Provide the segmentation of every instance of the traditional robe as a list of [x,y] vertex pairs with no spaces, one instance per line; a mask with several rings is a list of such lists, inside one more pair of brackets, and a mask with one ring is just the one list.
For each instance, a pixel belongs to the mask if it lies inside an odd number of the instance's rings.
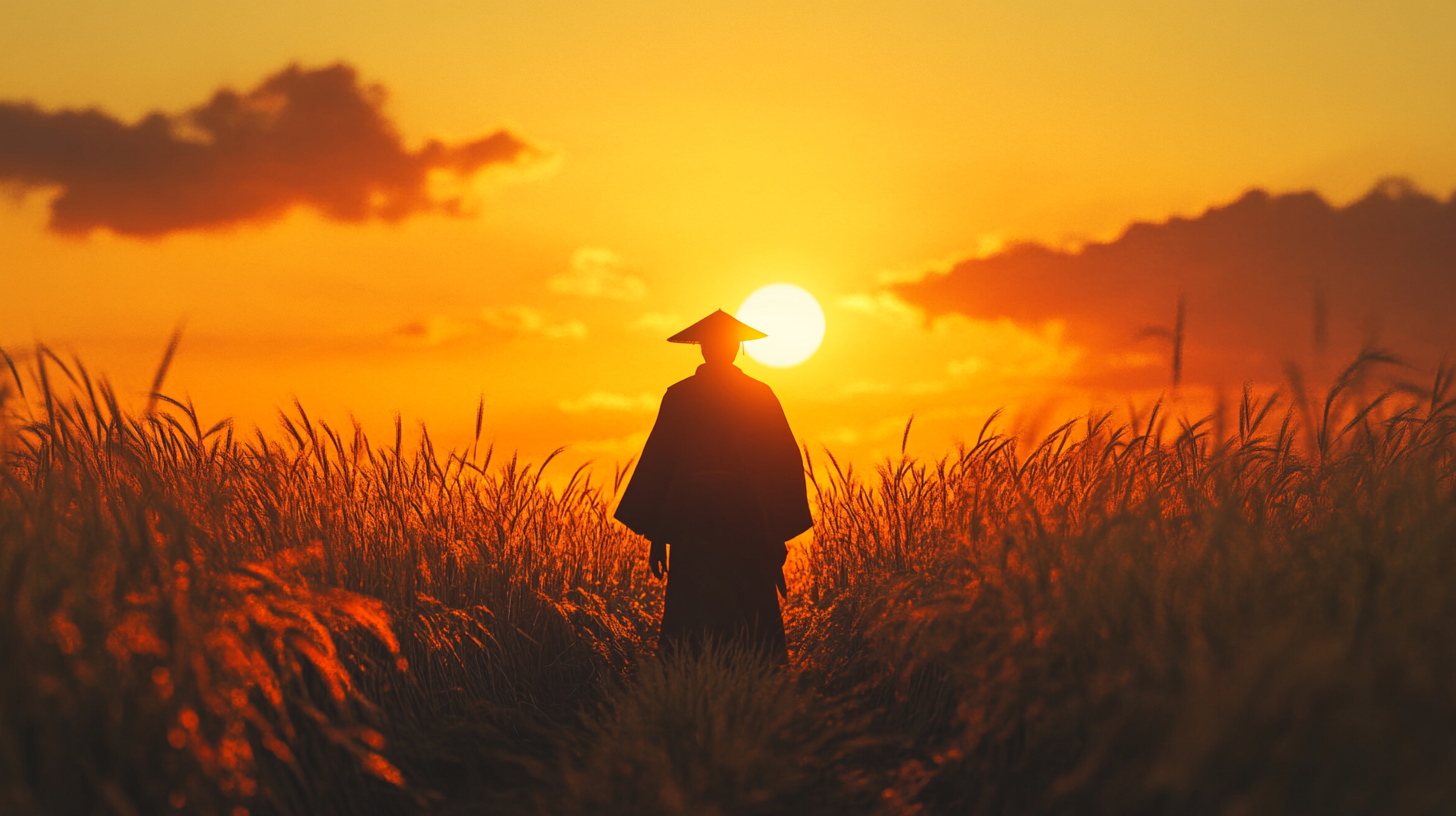
[[703,364],[695,375],[668,387],[656,421],[614,517],[651,541],[672,544],[660,642],[660,649],[709,635],[719,638],[746,636],[780,662],[786,659],[786,642],[776,588],[787,552],[785,542],[812,527],[801,456],[782,409],[771,389],[730,364]]

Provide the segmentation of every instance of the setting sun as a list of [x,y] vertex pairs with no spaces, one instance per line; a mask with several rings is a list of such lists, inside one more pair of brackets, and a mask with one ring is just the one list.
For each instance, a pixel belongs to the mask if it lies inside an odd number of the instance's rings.
[[737,318],[769,335],[765,338],[744,343],[744,349],[754,360],[769,366],[781,368],[797,365],[812,356],[822,343],[825,331],[825,316],[819,304],[809,292],[793,284],[781,283],[762,287],[751,294],[738,309]]

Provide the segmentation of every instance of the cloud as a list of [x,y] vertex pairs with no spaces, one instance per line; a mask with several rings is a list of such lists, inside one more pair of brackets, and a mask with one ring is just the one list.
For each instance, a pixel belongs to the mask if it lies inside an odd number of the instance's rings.
[[542,157],[542,153],[505,130],[454,145],[431,139],[414,152],[406,149],[393,122],[384,114],[385,91],[378,85],[361,85],[354,67],[341,63],[315,70],[290,65],[244,93],[222,88],[206,103],[176,115],[155,112],[130,125],[96,109],[47,112],[29,103],[0,102],[0,180],[28,189],[55,189],[48,228],[60,234],[78,236],[103,228],[128,236],[150,238],[186,230],[207,230],[277,220],[294,207],[308,207],[333,220],[356,223],[375,219],[392,222],[427,211],[461,215],[464,203],[458,195],[439,195],[431,181],[443,173],[463,183],[485,168],[523,164]]
[[636,396],[630,396],[618,393],[605,391],[594,391],[579,398],[559,401],[558,406],[562,411],[569,413],[584,413],[592,411],[608,411],[650,413],[655,412],[659,406],[660,398],[651,394],[643,393]]
[[680,316],[674,313],[668,313],[648,312],[626,325],[629,330],[672,335],[689,325]]
[[587,335],[587,327],[580,320],[569,320],[562,322],[552,322],[540,311],[526,306],[502,307],[488,307],[480,311],[480,319],[488,326],[498,331],[515,335],[539,335],[551,339],[584,339]]
[[[1335,366],[1372,340],[1413,356],[1433,355],[1456,344],[1456,273],[1456,196],[1444,202],[1399,181],[1386,181],[1347,207],[1333,206],[1313,192],[1274,195],[1257,190],[1193,218],[1133,224],[1117,239],[1067,252],[1033,243],[1014,244],[990,255],[962,260],[946,272],[890,285],[889,291],[844,305],[892,319],[920,310],[932,318],[953,314],[984,321],[1007,320],[1023,328],[1065,322],[1065,341],[1098,352],[1077,365],[1080,374],[1116,371],[1127,377],[1167,377],[1166,365],[1149,365],[1149,353],[1167,361],[1179,297],[1186,301],[1184,370],[1190,377],[1236,383],[1249,377],[1281,377],[1284,360],[1330,359]],[[969,376],[975,365],[963,359],[956,373]]]
[[551,292],[591,298],[604,298],[622,300],[640,300],[647,295],[647,287],[641,279],[625,271],[626,266],[622,256],[608,249],[584,247],[573,252],[570,271],[566,274],[550,278],[547,285]]
[[400,336],[422,342],[427,345],[438,345],[458,338],[476,333],[478,327],[471,321],[467,321],[444,315],[437,315],[423,320],[413,321],[403,325],[396,331]]
[[882,291],[870,294],[863,293],[848,295],[840,299],[840,305],[849,310],[872,316],[892,325],[907,328],[916,328],[925,324],[925,314],[922,309],[909,303],[892,291]]
[[484,333],[513,337],[534,335],[551,339],[584,339],[588,333],[586,325],[578,320],[552,320],[539,310],[524,306],[486,307],[476,316],[463,318],[451,315],[437,315],[403,324],[394,331],[397,336],[431,346]]
[[1002,235],[993,233],[980,236],[975,242],[975,248],[968,252],[955,253],[939,259],[914,265],[881,270],[876,276],[877,282],[887,285],[919,282],[929,276],[946,274],[957,264],[968,258],[982,258],[1003,250],[1006,243]]

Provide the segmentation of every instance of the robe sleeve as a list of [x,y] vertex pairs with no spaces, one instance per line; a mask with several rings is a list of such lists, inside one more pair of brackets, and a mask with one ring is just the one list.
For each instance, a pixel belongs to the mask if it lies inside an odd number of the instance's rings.
[[808,502],[802,457],[781,405],[774,394],[765,386],[755,413],[758,427],[754,429],[753,469],[768,532],[771,538],[781,542],[791,539],[812,527],[813,521]]
[[670,534],[667,515],[669,493],[678,470],[679,442],[684,423],[680,403],[673,389],[669,389],[664,396],[655,422],[613,517],[635,532],[653,541],[667,541]]

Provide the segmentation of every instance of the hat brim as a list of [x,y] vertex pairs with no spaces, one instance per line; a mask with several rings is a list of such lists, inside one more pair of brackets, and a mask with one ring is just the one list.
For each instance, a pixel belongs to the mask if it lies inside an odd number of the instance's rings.
[[745,324],[720,309],[669,338],[668,342],[688,344],[701,344],[705,342],[744,342],[768,337],[766,333]]

